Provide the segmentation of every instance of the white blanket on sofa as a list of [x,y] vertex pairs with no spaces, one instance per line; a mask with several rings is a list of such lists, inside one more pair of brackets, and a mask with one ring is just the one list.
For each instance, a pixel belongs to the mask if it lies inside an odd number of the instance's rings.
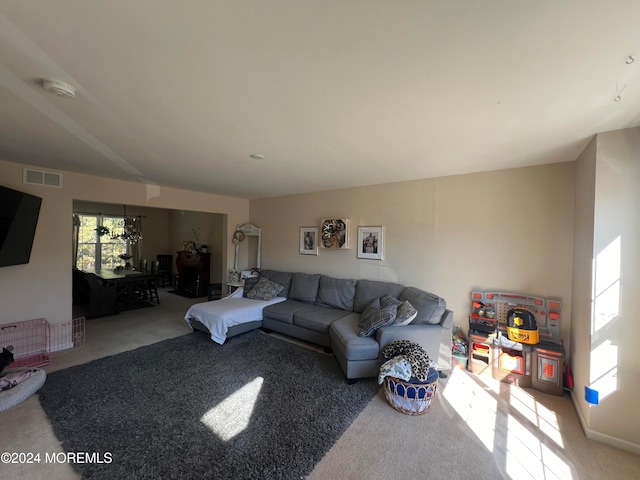
[[192,305],[185,315],[185,320],[191,325],[191,320],[196,320],[205,325],[211,334],[211,339],[218,344],[223,344],[227,337],[226,337],[229,327],[254,321],[258,321],[263,319],[262,311],[266,306],[284,301],[286,297],[276,297],[269,301],[251,299],[242,296],[244,290],[240,287],[230,295],[219,300],[205,302]]

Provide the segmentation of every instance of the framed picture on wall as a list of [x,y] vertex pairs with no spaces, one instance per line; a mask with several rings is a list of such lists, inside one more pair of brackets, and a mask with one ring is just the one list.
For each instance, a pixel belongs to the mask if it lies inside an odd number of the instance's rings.
[[335,218],[331,219],[326,219],[321,221],[320,243],[321,248],[335,250],[344,250],[349,249],[349,228],[350,224],[349,219],[343,218]]
[[360,226],[358,229],[358,249],[357,258],[381,260],[382,259],[383,245],[383,226],[376,226],[368,227]]
[[300,227],[300,254],[309,255],[318,255],[318,227]]

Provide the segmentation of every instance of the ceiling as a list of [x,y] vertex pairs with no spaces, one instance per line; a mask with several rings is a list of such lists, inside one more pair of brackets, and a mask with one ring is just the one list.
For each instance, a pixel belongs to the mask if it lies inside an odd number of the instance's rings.
[[[55,0],[0,0],[0,159],[42,167],[251,199],[575,160],[595,133],[640,125],[640,5],[639,1],[582,0],[500,1],[402,0],[227,0]],[[59,97],[42,89],[43,78],[56,78],[77,88],[75,99]]]

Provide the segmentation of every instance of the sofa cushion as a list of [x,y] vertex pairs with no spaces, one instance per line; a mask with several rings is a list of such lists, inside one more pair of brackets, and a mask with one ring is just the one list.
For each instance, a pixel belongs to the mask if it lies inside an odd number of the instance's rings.
[[402,301],[407,300],[415,307],[418,312],[416,317],[410,324],[438,324],[441,320],[446,308],[446,304],[443,298],[436,295],[419,289],[414,287],[407,287],[402,292],[398,298]]
[[272,270],[262,270],[261,275],[265,277],[270,280],[283,285],[283,290],[276,296],[288,297],[291,282],[292,274],[289,272],[284,272]]
[[349,361],[373,360],[378,358],[380,353],[380,348],[379,344],[374,337],[360,337],[358,323],[360,314],[352,313],[332,323],[330,327],[331,345],[332,350]]
[[398,306],[395,304],[390,304],[384,307],[381,307],[380,299],[375,299],[366,307],[361,316],[361,321],[362,325],[359,336],[364,337],[372,336],[378,328],[393,324],[396,316]]
[[338,279],[322,275],[320,279],[317,297],[316,304],[322,306],[335,308],[343,310],[353,311],[353,305],[355,293],[355,289],[357,281],[349,279]]
[[308,308],[309,305],[305,303],[288,299],[282,302],[267,306],[263,310],[263,317],[283,322],[289,324],[293,324],[293,317],[296,312],[305,308]]
[[405,287],[400,284],[390,282],[386,282],[366,280],[358,280],[355,293],[353,311],[357,313],[362,313],[368,304],[369,304],[376,298],[380,298],[387,294],[389,294],[395,298],[399,298],[399,296]]
[[321,274],[309,274],[297,272],[292,274],[291,284],[288,298],[290,299],[312,304],[316,301]]
[[253,288],[247,293],[247,298],[264,300],[266,301],[271,300],[283,289],[283,285],[279,284],[275,282],[271,281],[264,277],[260,277],[260,278]]
[[325,307],[319,306],[310,306],[294,313],[293,318],[293,324],[303,328],[325,334],[329,335],[329,328],[332,323],[337,320],[352,313],[349,311]]
[[385,296],[381,298],[381,307],[383,307],[394,304],[397,306],[397,311],[396,318],[393,324],[394,325],[402,326],[407,325],[417,316],[417,311],[407,300],[401,301],[389,295],[385,295]]

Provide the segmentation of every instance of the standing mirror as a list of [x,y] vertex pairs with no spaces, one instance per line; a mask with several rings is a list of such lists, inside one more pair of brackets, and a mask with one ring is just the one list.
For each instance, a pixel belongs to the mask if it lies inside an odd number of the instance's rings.
[[254,267],[259,270],[261,267],[261,229],[252,224],[242,224],[244,225],[237,226],[232,238],[232,242],[235,244],[234,269],[237,273],[239,269],[238,263],[239,259],[239,244],[247,237],[257,237],[257,248],[256,261],[257,265]]

